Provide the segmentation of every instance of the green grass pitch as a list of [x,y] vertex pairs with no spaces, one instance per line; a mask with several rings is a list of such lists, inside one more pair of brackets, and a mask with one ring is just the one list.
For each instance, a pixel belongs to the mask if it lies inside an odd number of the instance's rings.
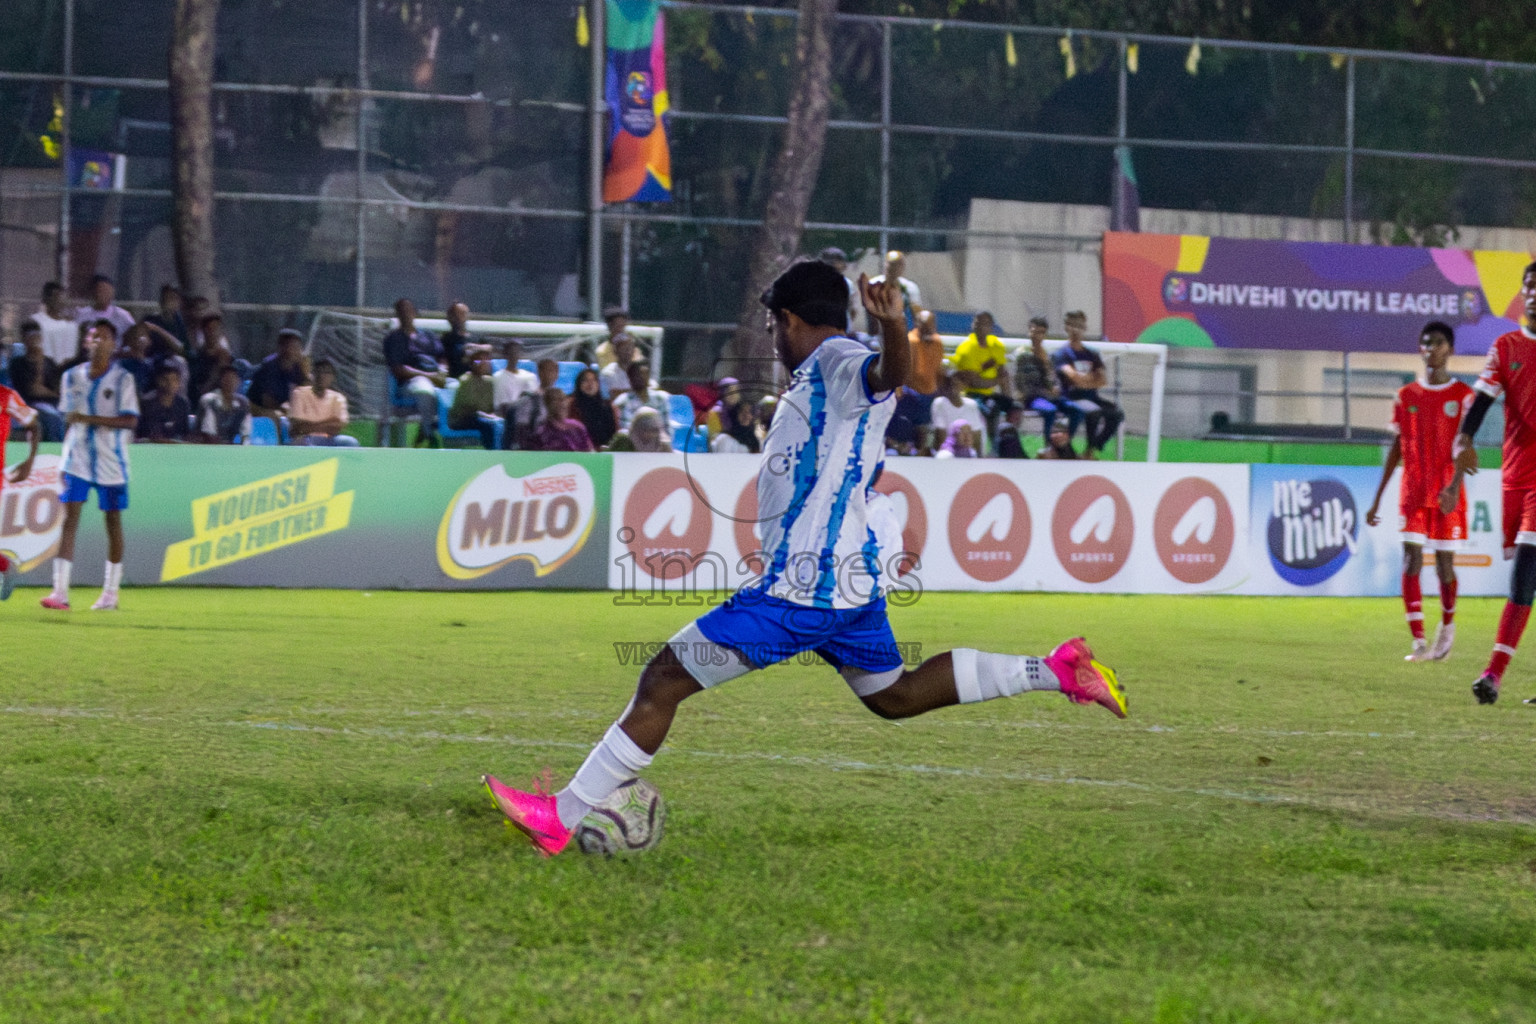
[[476,781],[483,771],[522,781],[546,764],[563,781],[629,697],[636,669],[619,664],[613,643],[665,639],[693,614],[686,607],[615,608],[609,595],[127,590],[122,613],[45,614],[25,589],[0,614],[0,1020],[858,1022],[1507,1021],[1536,1019],[1536,707],[1536,649],[1520,654],[1499,705],[1477,708],[1468,692],[1490,644],[1499,602],[1464,600],[1458,648],[1444,664],[1411,665],[1398,601],[933,594],[893,614],[898,637],[934,653],[955,645],[1038,653],[1081,631],[1129,687],[1130,721],[1041,693],[889,724],[867,713],[825,666],[785,665],[690,700],[650,773],[671,806],[665,842],[645,857],[540,859],[505,828]]

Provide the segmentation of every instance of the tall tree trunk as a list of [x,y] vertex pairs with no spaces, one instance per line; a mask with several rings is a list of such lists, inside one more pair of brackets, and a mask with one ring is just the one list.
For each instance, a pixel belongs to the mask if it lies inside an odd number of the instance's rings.
[[758,296],[798,254],[806,217],[822,161],[830,104],[832,71],[831,46],[838,0],[800,0],[795,52],[795,77],[782,146],[771,169],[763,222],[754,245],[735,333],[722,354],[718,376],[731,375],[745,382],[769,383],[774,379],[776,358],[764,324],[764,312]]
[[185,293],[203,296],[216,308],[220,302],[215,272],[212,95],[215,47],[215,27],[220,0],[176,0],[169,58],[169,79],[172,123],[174,211],[171,226],[177,271]]

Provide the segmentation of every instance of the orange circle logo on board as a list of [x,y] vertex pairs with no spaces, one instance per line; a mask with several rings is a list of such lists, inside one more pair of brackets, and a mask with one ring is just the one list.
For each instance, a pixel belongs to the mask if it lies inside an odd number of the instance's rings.
[[1076,479],[1063,491],[1056,504],[1052,519],[1052,534],[1056,555],[1063,568],[1073,577],[1085,583],[1099,583],[1110,579],[1124,566],[1132,547],[1134,535],[1134,521],[1129,503],[1121,489],[1105,476],[1089,475]]
[[1031,521],[1027,502],[1017,487],[1007,478],[995,473],[982,473],[966,481],[960,488],[951,504],[948,520],[948,537],[952,553],[961,570],[980,582],[996,582],[1005,579],[1022,565],[1031,540]]
[[688,477],[681,469],[666,467],[648,472],[636,482],[626,500],[618,532],[619,538],[635,556],[636,564],[654,578],[668,580],[680,579],[691,573],[708,550],[712,529],[712,517],[708,507],[695,491]]
[[1186,477],[1175,482],[1166,490],[1157,507],[1153,527],[1156,550],[1164,567],[1175,579],[1188,584],[1205,583],[1216,577],[1227,564],[1233,549],[1235,534],[1234,517],[1226,497],[1214,483],[1201,477]]

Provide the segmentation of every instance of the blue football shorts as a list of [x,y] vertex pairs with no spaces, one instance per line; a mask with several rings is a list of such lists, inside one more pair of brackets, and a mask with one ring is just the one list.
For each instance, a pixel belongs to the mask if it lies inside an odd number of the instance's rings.
[[60,500],[64,503],[83,503],[88,499],[91,489],[96,488],[99,507],[102,511],[121,511],[129,508],[128,489],[126,484],[114,485],[98,484],[67,473],[63,474],[64,486]]

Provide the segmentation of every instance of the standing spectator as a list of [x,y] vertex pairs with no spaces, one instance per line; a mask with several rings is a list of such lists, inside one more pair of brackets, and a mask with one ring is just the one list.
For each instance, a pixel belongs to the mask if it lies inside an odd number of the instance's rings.
[[441,441],[436,432],[438,409],[437,388],[445,386],[447,379],[442,345],[432,334],[415,326],[416,309],[408,298],[399,298],[394,307],[400,325],[383,340],[384,358],[401,394],[410,394],[415,401],[420,418],[416,446],[441,448]]
[[124,338],[118,360],[119,364],[133,375],[139,395],[147,395],[156,388],[155,368],[149,356],[151,337],[148,327],[143,324],[135,324],[128,331]]
[[601,390],[598,372],[588,367],[578,374],[570,404],[570,413],[583,424],[594,446],[601,449],[608,445],[618,430],[614,411],[610,402],[605,399]]
[[114,304],[115,294],[115,286],[111,278],[103,274],[97,274],[92,279],[92,301],[90,305],[79,307],[76,311],[75,318],[78,323],[91,323],[103,319],[110,321],[114,327],[116,336],[120,338],[136,323],[135,318],[126,310]]
[[552,451],[589,452],[594,450],[591,440],[581,422],[566,417],[566,396],[559,388],[551,387],[543,392],[545,419],[536,432],[535,450]]
[[857,284],[847,275],[848,257],[840,247],[830,246],[821,251],[818,258],[823,262],[828,263],[842,275],[849,289],[849,312],[847,330],[855,331],[862,309],[862,302]]
[[638,357],[637,340],[631,335],[625,333],[615,336],[611,342],[614,360],[602,368],[599,379],[602,396],[612,400],[630,389],[628,370]]
[[1011,459],[1024,459],[1029,457],[1023,447],[1017,426],[1011,424],[1004,424],[999,428],[996,449],[996,457]]
[[45,352],[45,335],[40,325],[34,320],[27,320],[21,326],[21,335],[25,350],[23,355],[15,358],[9,364],[11,386],[38,415],[40,428],[40,440],[47,442],[61,441],[65,433],[65,419],[59,409],[62,369]]
[[460,377],[447,417],[449,427],[455,430],[479,430],[485,449],[494,449],[494,400],[495,386],[491,376],[491,366],[489,355],[479,355],[471,362],[469,370]]
[[933,454],[935,458],[975,458],[980,457],[976,446],[977,434],[972,425],[963,420],[957,420],[948,427],[945,440],[939,450]]
[[293,389],[307,381],[302,348],[304,338],[294,329],[284,329],[278,333],[276,352],[269,355],[262,361],[251,378],[247,394],[252,411],[255,415],[278,416],[289,400]]
[[643,359],[630,364],[628,372],[630,388],[612,403],[619,429],[628,429],[635,413],[640,409],[646,407],[652,408],[661,413],[664,422],[670,422],[670,396],[667,392],[650,386],[650,366]]
[[213,444],[233,444],[250,437],[252,429],[250,404],[245,396],[239,393],[241,378],[239,372],[232,366],[225,366],[219,376],[217,389],[203,396],[199,405],[199,430],[202,442]]
[[1065,460],[1077,460],[1081,458],[1071,443],[1071,434],[1066,426],[1056,422],[1052,428],[1047,438],[1047,445],[1038,454],[1038,459]]
[[182,443],[190,439],[191,406],[183,394],[179,370],[172,364],[163,364],[156,369],[155,389],[145,395],[136,429],[136,441],[157,443]]
[[1006,349],[995,333],[995,324],[990,313],[981,311],[973,320],[972,333],[958,346],[952,361],[953,372],[968,396],[976,400],[987,422],[989,434],[993,433],[999,418],[1014,409],[1014,403],[1009,394],[1010,386]]
[[313,383],[292,388],[288,404],[291,434],[296,444],[314,446],[357,447],[359,443],[357,439],[343,432],[350,421],[346,397],[334,389],[335,375],[334,364],[328,359],[323,358],[315,362],[312,371]]
[[171,336],[180,346],[179,353],[185,353],[191,345],[191,339],[188,324],[182,312],[183,303],[180,291],[173,284],[165,283],[160,290],[159,312],[147,318],[147,322],[161,329]]
[[958,421],[969,423],[977,433],[985,429],[985,419],[977,402],[962,393],[959,383],[953,375],[945,374],[940,377],[940,396],[932,403],[931,416],[933,429],[939,437],[947,437],[951,426]]
[[1065,324],[1069,344],[1056,351],[1053,362],[1060,380],[1065,399],[1086,413],[1085,458],[1096,458],[1110,439],[1114,437],[1124,418],[1123,412],[1116,404],[1098,394],[1098,389],[1108,384],[1103,358],[1084,341],[1087,325],[1086,315],[1080,311],[1066,313]]
[[666,453],[673,450],[667,441],[663,418],[654,409],[644,408],[636,413],[628,431],[621,431],[615,434],[606,450],[612,452]]
[[595,354],[595,360],[601,370],[616,359],[614,340],[620,335],[626,333],[630,322],[630,315],[628,309],[622,306],[609,306],[603,310],[602,315],[608,330],[608,337],[598,345]]
[[905,254],[897,249],[886,252],[884,272],[871,280],[871,285],[880,284],[888,280],[897,282],[901,290],[909,329],[913,323],[913,314],[916,309],[924,308],[919,287],[915,282],[903,276],[906,266]]
[[1042,436],[1048,438],[1058,413],[1068,419],[1068,436],[1074,434],[1083,416],[1082,411],[1063,397],[1050,359],[1044,351],[1043,345],[1048,329],[1048,324],[1044,317],[1034,317],[1029,324],[1030,348],[1020,352],[1016,361],[1014,378],[1020,406],[1037,412],[1042,417]]
[[492,345],[481,341],[466,330],[471,311],[463,301],[457,301],[447,307],[446,316],[451,329],[442,335],[441,342],[449,376],[459,378],[471,371],[471,364],[478,356],[492,357]]
[[33,317],[43,333],[43,353],[60,366],[76,357],[80,349],[81,326],[68,305],[64,290],[58,282],[48,282],[43,288],[41,305]]

